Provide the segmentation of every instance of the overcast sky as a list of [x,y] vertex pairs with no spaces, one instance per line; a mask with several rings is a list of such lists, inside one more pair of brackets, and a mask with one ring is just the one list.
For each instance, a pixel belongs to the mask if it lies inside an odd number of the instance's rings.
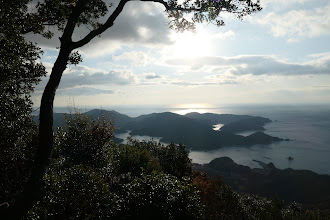
[[[164,7],[156,3],[129,2],[113,27],[84,47],[79,50],[83,57],[83,62],[77,66],[69,65],[64,74],[55,99],[55,106],[67,106],[72,98],[79,107],[94,106],[143,105],[159,105],[173,107],[218,107],[225,104],[263,103],[330,103],[330,2],[326,0],[262,0],[263,11],[246,18],[242,22],[228,15],[224,15],[225,26],[220,28],[210,24],[198,24],[196,33],[176,33],[167,27],[168,20],[164,11]],[[45,52],[41,59],[49,72],[58,54],[59,41],[57,37],[47,40],[31,35],[26,37],[38,42]],[[46,77],[37,88],[33,98],[35,105],[39,105],[41,93],[47,81]],[[81,29],[75,32],[75,39],[80,39],[86,32]]]

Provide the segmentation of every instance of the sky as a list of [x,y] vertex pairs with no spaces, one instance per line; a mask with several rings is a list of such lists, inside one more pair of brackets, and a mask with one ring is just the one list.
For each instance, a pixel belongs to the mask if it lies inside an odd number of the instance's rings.
[[[168,28],[168,19],[162,5],[155,3],[134,1],[128,3],[112,27],[79,50],[84,59],[78,66],[68,65],[56,94],[54,106],[67,106],[72,102],[81,107],[128,106],[139,106],[143,105],[164,106],[180,108],[213,108],[229,104],[330,104],[330,2],[326,0],[261,0],[262,11],[239,20],[228,14],[222,15],[226,26],[220,27],[206,23],[197,25],[196,33],[188,32],[178,33]],[[35,35],[26,35],[27,39],[37,42],[44,51],[41,60],[49,74],[57,56],[59,43],[58,36],[48,40]],[[46,76],[37,87],[33,95],[34,106],[39,106],[42,92],[48,79]],[[86,33],[87,29],[83,27],[75,31],[74,40],[81,39]]]

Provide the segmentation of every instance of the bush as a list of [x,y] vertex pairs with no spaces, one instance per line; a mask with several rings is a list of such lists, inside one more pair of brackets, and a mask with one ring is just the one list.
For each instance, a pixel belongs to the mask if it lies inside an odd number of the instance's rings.
[[202,211],[198,194],[195,188],[188,179],[178,179],[178,178],[168,174],[154,172],[151,174],[147,174],[143,173],[140,177],[134,179],[131,183],[125,184],[122,188],[121,194],[123,203],[122,212],[118,215],[118,219],[198,219],[202,218]]
[[60,170],[52,169],[45,178],[46,182],[46,193],[42,200],[35,207],[29,214],[29,218],[54,219],[106,219],[114,216],[119,208],[119,203],[116,195],[110,191],[109,185],[95,169],[81,165],[74,165],[74,166]]
[[157,143],[153,141],[141,142],[134,140],[130,139],[127,145],[133,146],[141,150],[145,150],[149,153],[151,158],[158,160],[163,172],[170,174],[179,178],[186,176],[192,176],[192,164],[191,160],[188,155],[189,155],[186,149],[185,145],[172,143],[167,145]]

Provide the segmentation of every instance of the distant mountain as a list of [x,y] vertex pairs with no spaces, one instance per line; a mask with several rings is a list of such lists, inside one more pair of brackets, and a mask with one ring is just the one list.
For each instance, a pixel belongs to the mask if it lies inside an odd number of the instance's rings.
[[235,121],[227,124],[222,127],[221,128],[222,131],[228,131],[236,133],[236,132],[251,131],[263,131],[266,129],[263,127],[266,123],[270,123],[271,121],[270,119],[261,117],[254,117],[252,118],[248,118]]
[[190,148],[198,148],[203,149],[207,145],[221,146],[219,142],[218,144],[216,140],[217,133],[209,126],[196,120],[191,119],[184,116],[168,112],[163,113],[155,113],[138,117],[133,121],[127,124],[124,128],[133,131],[129,134],[134,135],[145,135],[157,137],[164,137],[160,140],[163,142],[171,142],[182,143],[186,144]]
[[194,170],[201,171],[211,176],[221,176],[221,179],[226,183],[232,186],[237,191],[245,193],[257,194],[271,198],[275,196],[288,202],[296,201],[297,202],[312,205],[317,205],[320,207],[330,207],[330,175],[320,175],[311,171],[303,170],[295,170],[290,168],[282,170],[275,167],[273,163],[266,164],[256,160],[263,168],[254,168],[252,169],[247,166],[237,164],[231,159],[227,157],[213,159],[209,164],[202,165],[198,164],[194,164]]
[[108,115],[110,116],[110,120],[114,123],[115,128],[120,129],[128,123],[134,120],[134,119],[126,115],[113,110],[110,111],[97,109],[94,109],[85,113],[86,114],[90,116],[94,119],[95,119],[102,116],[103,113],[106,117]]
[[[123,126],[123,130],[130,130],[132,135],[146,135],[156,137],[162,137],[161,141],[166,143],[172,141],[178,143],[184,143],[188,149],[199,150],[208,150],[217,149],[221,147],[237,145],[242,146],[258,144],[269,144],[278,141],[282,141],[283,139],[270,136],[261,132],[258,132],[247,137],[235,134],[229,131],[214,131],[210,125],[212,123],[206,123],[202,118],[190,117],[184,116],[169,112],[163,113],[156,113],[140,116]],[[234,120],[238,121],[242,118],[242,120],[250,120],[252,124],[254,118],[258,121],[262,119],[265,121],[271,120],[259,117],[245,116],[237,116],[236,120],[234,115],[230,115],[230,117],[225,116],[221,122]],[[214,124],[219,122],[223,115],[209,114],[208,115],[218,119]],[[188,114],[191,116],[203,116],[197,113],[198,114]]]
[[[134,119],[126,115],[112,110],[111,111],[96,109],[95,109],[88,111],[84,113],[94,119],[101,117],[103,113],[106,117],[106,119],[110,119],[113,122],[116,129],[120,130],[124,125],[133,120]],[[54,113],[54,125],[53,127],[56,131],[57,127],[61,127],[66,128],[65,113]],[[39,115],[34,115],[33,118],[36,123],[38,123],[39,117]],[[111,116],[109,117],[106,116]]]
[[206,123],[210,125],[221,124],[227,124],[240,120],[254,118],[254,116],[244,115],[223,114],[205,113],[202,114],[197,112],[196,112],[190,112],[192,113],[187,113],[185,116],[189,118],[194,119],[205,122]]
[[189,113],[185,115],[187,117],[198,120],[205,123],[209,125],[221,124],[225,124],[221,128],[222,131],[227,131],[235,133],[237,132],[250,131],[263,131],[265,130],[263,126],[267,123],[271,123],[271,120],[267,118],[245,115],[220,114],[206,113],[202,114],[194,112],[193,113]]
[[[271,121],[265,118],[243,115],[226,115],[190,113],[184,116],[169,112],[148,114],[133,118],[115,111],[110,111],[95,109],[85,113],[92,118],[97,118],[102,116],[102,114],[110,115],[110,120],[113,121],[116,129],[116,133],[122,133],[129,130],[131,135],[145,135],[155,137],[162,137],[161,141],[167,143],[172,142],[185,144],[188,149],[199,150],[211,150],[226,146],[244,146],[258,144],[269,144],[276,141],[282,141],[283,139],[270,136],[261,132],[258,132],[247,137],[234,134],[230,129],[226,129],[219,131],[215,131],[212,129],[212,125],[219,123],[234,127],[239,125],[242,120],[245,127],[240,130],[249,129],[257,124],[260,126],[264,123]],[[64,114],[58,113],[54,113],[54,129],[59,126],[65,127]],[[252,125],[248,126],[249,121]],[[34,120],[38,120],[36,116]],[[211,122],[213,118],[215,122]]]

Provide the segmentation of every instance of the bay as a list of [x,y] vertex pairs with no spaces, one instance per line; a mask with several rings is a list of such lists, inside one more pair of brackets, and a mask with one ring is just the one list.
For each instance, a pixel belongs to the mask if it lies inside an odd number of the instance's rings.
[[[129,108],[125,107],[107,108],[116,110],[121,113],[134,117],[144,114],[148,114],[156,112],[173,112],[179,114],[185,114],[189,112],[228,114],[241,114],[266,117],[273,121],[265,126],[265,133],[273,136],[290,139],[292,141],[287,141],[279,142],[268,145],[257,145],[249,147],[225,147],[217,150],[209,151],[191,151],[189,155],[194,163],[208,163],[213,159],[218,157],[227,156],[233,159],[236,163],[253,167],[259,167],[253,160],[259,160],[267,163],[272,162],[277,167],[282,169],[289,168],[310,170],[322,174],[330,174],[330,105],[232,105],[230,106],[224,106],[217,108],[201,108],[191,109],[177,108],[155,107],[149,106],[136,108],[133,106]],[[139,140],[147,140],[153,138],[148,136],[134,136]],[[253,132],[244,132],[240,135],[248,135]],[[161,139],[158,137],[153,137],[157,142]],[[293,160],[287,158],[292,156]]]

